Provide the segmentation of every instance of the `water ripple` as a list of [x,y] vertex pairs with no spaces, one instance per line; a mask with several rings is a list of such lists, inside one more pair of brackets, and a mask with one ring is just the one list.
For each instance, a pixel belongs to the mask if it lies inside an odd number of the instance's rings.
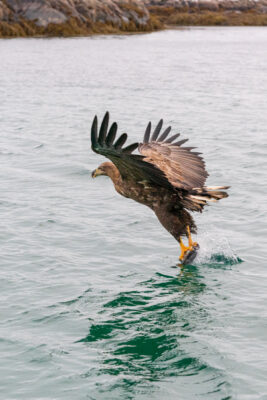
[[[1,398],[27,400],[37,399],[154,400],[168,399],[191,400],[263,400],[266,393],[267,362],[266,319],[266,198],[266,94],[267,90],[266,27],[214,28],[170,30],[145,35],[101,36],[93,38],[0,40],[0,87],[1,160],[0,231],[0,304]],[[203,153],[210,176],[207,184],[231,184],[230,197],[199,214],[195,213],[200,251],[193,265],[178,268],[179,246],[158,223],[151,210],[118,195],[107,178],[91,179],[90,173],[103,159],[90,150],[90,124],[95,114],[101,115],[108,109],[119,125],[119,131],[128,133],[132,141],[139,141],[149,119],[155,123],[162,117]]]

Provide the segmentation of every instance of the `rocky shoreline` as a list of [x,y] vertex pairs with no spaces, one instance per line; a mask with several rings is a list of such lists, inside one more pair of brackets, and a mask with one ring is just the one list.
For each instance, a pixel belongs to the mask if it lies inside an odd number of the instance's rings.
[[189,25],[267,25],[267,0],[256,1],[252,0],[155,0],[32,0],[0,0],[0,37],[64,36],[84,36],[94,34],[146,32],[162,29],[168,25],[184,26]]
[[249,0],[169,0],[164,1],[164,6],[162,1],[158,0],[147,0],[147,6],[151,16],[156,16],[160,22],[165,25],[188,26],[263,26],[267,26],[267,0],[261,0],[257,1]]

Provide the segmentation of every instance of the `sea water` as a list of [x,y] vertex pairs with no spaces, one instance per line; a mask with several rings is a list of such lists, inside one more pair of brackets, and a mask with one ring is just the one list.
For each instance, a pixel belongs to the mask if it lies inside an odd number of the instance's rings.
[[[0,179],[1,183],[0,206],[0,277],[1,350],[0,377],[1,399],[24,400],[142,399],[195,400],[267,400],[267,343],[266,184],[267,159],[266,154],[267,28],[230,27],[170,30],[149,34],[60,39],[24,39],[0,40]],[[91,172],[105,159],[90,150],[90,126],[95,113],[101,118],[106,110],[110,111],[112,121],[119,122],[119,132],[129,134],[128,144],[141,140],[148,121],[155,125],[161,118],[192,145],[202,152],[210,175],[208,185],[231,185],[230,197],[210,206],[201,214],[194,214],[199,231],[195,239],[200,243],[200,251],[194,265],[178,268],[179,244],[163,229],[150,209],[118,195],[107,177],[91,178]]]

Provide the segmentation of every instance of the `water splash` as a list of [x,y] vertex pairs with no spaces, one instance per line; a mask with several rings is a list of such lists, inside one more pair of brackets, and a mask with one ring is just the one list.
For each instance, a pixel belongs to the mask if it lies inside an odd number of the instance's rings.
[[200,265],[207,264],[213,267],[231,266],[243,262],[243,260],[239,258],[231,247],[229,242],[227,238],[221,234],[219,230],[214,229],[202,232],[198,238],[198,242],[200,246],[196,259],[194,261],[194,265]]

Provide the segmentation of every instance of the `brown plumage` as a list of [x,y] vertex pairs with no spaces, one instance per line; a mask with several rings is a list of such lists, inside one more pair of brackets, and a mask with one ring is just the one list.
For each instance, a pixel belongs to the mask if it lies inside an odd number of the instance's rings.
[[[118,193],[132,199],[149,207],[154,211],[160,222],[165,228],[176,240],[180,241],[180,237],[185,234],[188,236],[188,226],[192,232],[196,232],[196,226],[189,211],[202,211],[207,202],[216,201],[229,195],[221,189],[228,189],[228,186],[206,187],[205,182],[208,174],[205,168],[205,163],[199,153],[194,151],[194,147],[181,147],[189,139],[177,140],[179,133],[169,137],[171,126],[161,132],[163,123],[161,119],[151,136],[151,123],[148,124],[142,143],[135,143],[126,147],[123,147],[127,139],[127,134],[123,134],[115,141],[117,129],[117,124],[113,123],[108,130],[109,114],[106,112],[98,134],[98,124],[97,117],[94,118],[91,131],[92,150],[112,160],[101,164],[92,174],[93,178],[99,175],[106,175],[111,178]],[[131,154],[138,148],[140,154]]]

